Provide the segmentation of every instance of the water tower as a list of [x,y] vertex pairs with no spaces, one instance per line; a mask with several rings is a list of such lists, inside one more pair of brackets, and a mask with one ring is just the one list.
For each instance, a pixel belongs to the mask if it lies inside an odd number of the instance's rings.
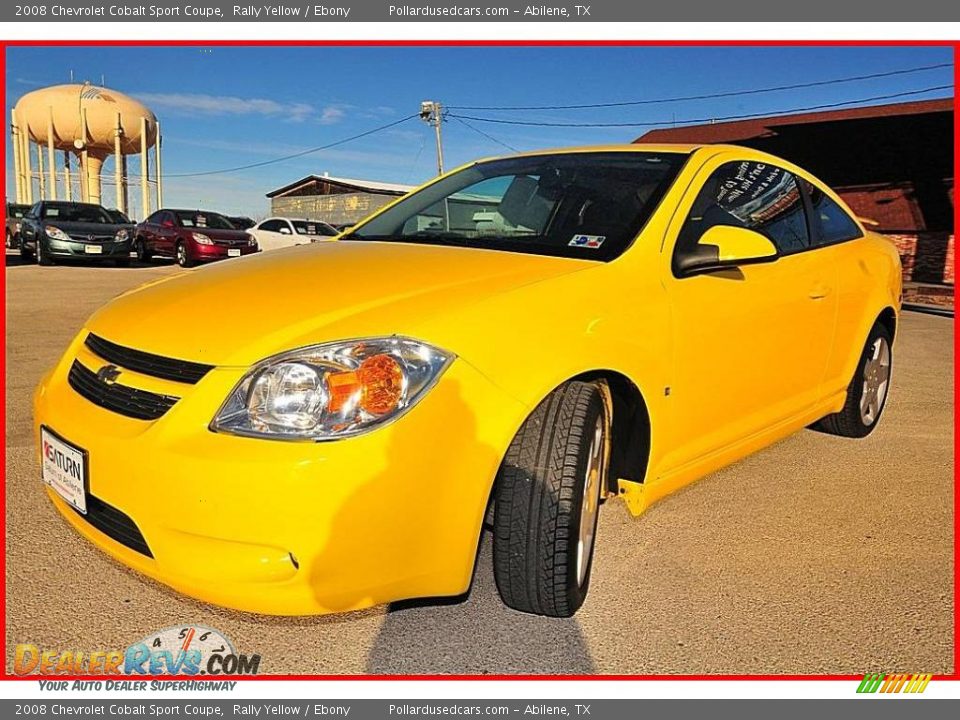
[[[139,155],[141,197],[139,218],[144,219],[151,211],[151,186],[149,149],[153,148],[157,207],[162,206],[162,173],[159,123],[152,111],[136,100],[118,91],[85,83],[52,86],[31,92],[21,97],[12,111],[11,125],[17,202],[29,204],[41,199],[73,199],[103,204],[101,172],[107,156],[114,155],[115,206],[128,213],[128,189],[127,156]],[[79,196],[74,198],[74,184],[71,172],[71,155],[78,159]],[[62,153],[61,171],[57,167],[57,150]],[[33,166],[32,147],[36,155],[36,173]]]

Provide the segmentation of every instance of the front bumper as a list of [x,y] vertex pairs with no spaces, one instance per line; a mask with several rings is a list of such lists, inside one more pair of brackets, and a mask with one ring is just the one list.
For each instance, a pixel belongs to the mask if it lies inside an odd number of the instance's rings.
[[[354,438],[322,443],[263,440],[210,432],[208,425],[217,408],[246,370],[239,368],[215,368],[197,384],[188,386],[179,402],[157,421],[134,420],[97,406],[72,390],[66,376],[74,358],[96,369],[97,358],[82,344],[83,331],[58,366],[43,379],[34,396],[35,428],[44,425],[88,453],[88,493],[128,515],[141,532],[153,557],[133,550],[102,532],[48,489],[54,505],[78,532],[121,562],[190,596],[236,609],[270,614],[299,615],[346,611],[406,598],[460,594],[468,588],[490,488],[503,453],[527,411],[463,360],[454,361],[433,389],[400,420]],[[185,385],[124,371],[121,382],[151,390]]]
[[249,245],[231,246],[217,244],[211,245],[204,245],[197,243],[192,243],[192,260],[200,262],[214,261],[231,257],[228,250],[240,250],[240,257],[258,252],[258,247]]
[[[88,260],[130,258],[131,246],[130,240],[90,243],[75,241],[68,242],[59,240],[48,239],[43,241],[45,253],[51,257],[60,258],[71,258]],[[100,253],[90,253],[86,251],[88,246],[100,247]]]

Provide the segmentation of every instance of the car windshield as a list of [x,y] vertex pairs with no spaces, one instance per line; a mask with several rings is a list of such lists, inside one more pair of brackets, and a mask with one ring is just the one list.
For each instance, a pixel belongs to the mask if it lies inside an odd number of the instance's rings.
[[195,227],[199,228],[222,229],[229,230],[236,229],[232,223],[224,216],[214,213],[202,211],[176,211],[175,213],[182,226],[190,228]]
[[297,234],[304,235],[334,236],[338,234],[337,230],[325,223],[317,221],[292,221],[293,226]]
[[106,210],[116,224],[132,224],[130,219],[121,211],[116,209]]
[[608,261],[620,255],[633,241],[666,192],[687,156],[679,153],[637,152],[572,153],[519,157],[477,163],[417,191],[345,236],[345,240],[393,241],[462,246]]
[[42,215],[44,219],[57,220],[68,222],[104,224],[115,224],[105,209],[97,205],[87,204],[45,204],[43,208]]

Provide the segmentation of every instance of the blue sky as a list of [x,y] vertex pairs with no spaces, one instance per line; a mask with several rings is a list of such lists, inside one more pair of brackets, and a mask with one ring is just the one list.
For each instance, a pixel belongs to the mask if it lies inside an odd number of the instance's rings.
[[[177,178],[175,174],[213,170],[263,161],[339,140],[416,112],[422,99],[437,99],[449,105],[557,105],[635,100],[740,90],[875,73],[952,61],[952,48],[777,47],[683,48],[623,47],[300,47],[85,47],[81,48],[7,47],[6,118],[19,96],[41,86],[68,82],[71,69],[77,81],[101,82],[144,101],[160,118],[164,135],[165,204],[207,208],[259,216],[269,211],[265,192],[312,173],[416,184],[435,174],[433,131],[417,119],[335,149],[244,172]],[[952,83],[952,69],[946,69],[831,86],[711,100],[675,102],[631,108],[524,112],[461,111],[470,115],[552,122],[654,122],[770,112],[870,97]],[[650,128],[563,128],[523,127],[472,122],[478,128],[516,149],[630,141]],[[452,119],[444,125],[446,166],[509,151]],[[921,99],[953,94],[941,91],[905,99]],[[12,187],[12,162],[7,162],[7,188]]]

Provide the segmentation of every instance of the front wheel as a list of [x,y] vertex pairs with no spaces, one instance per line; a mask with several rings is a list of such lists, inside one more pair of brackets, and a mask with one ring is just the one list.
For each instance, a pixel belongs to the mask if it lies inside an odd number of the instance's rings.
[[533,412],[514,438],[498,473],[494,515],[494,575],[499,592],[506,605],[521,611],[555,617],[571,617],[585,600],[589,585],[600,500],[606,483],[609,429],[610,422],[600,386],[592,383],[568,382],[551,393]]
[[183,268],[188,268],[193,267],[194,263],[190,257],[185,243],[182,241],[178,241],[176,248],[176,261],[179,266]]
[[53,260],[44,249],[43,241],[39,238],[36,239],[36,256],[37,264],[41,266],[51,266],[55,263]]
[[817,429],[832,434],[846,437],[863,438],[874,430],[885,407],[892,375],[892,338],[888,329],[878,322],[872,328],[862,353],[853,379],[848,387],[845,404],[840,412],[827,416],[813,426]]
[[32,261],[34,258],[34,253],[31,249],[27,247],[23,238],[21,234],[19,241],[19,250],[21,258],[28,261]]
[[142,238],[138,238],[134,244],[134,248],[138,262],[145,264],[149,262],[152,256],[145,242]]

